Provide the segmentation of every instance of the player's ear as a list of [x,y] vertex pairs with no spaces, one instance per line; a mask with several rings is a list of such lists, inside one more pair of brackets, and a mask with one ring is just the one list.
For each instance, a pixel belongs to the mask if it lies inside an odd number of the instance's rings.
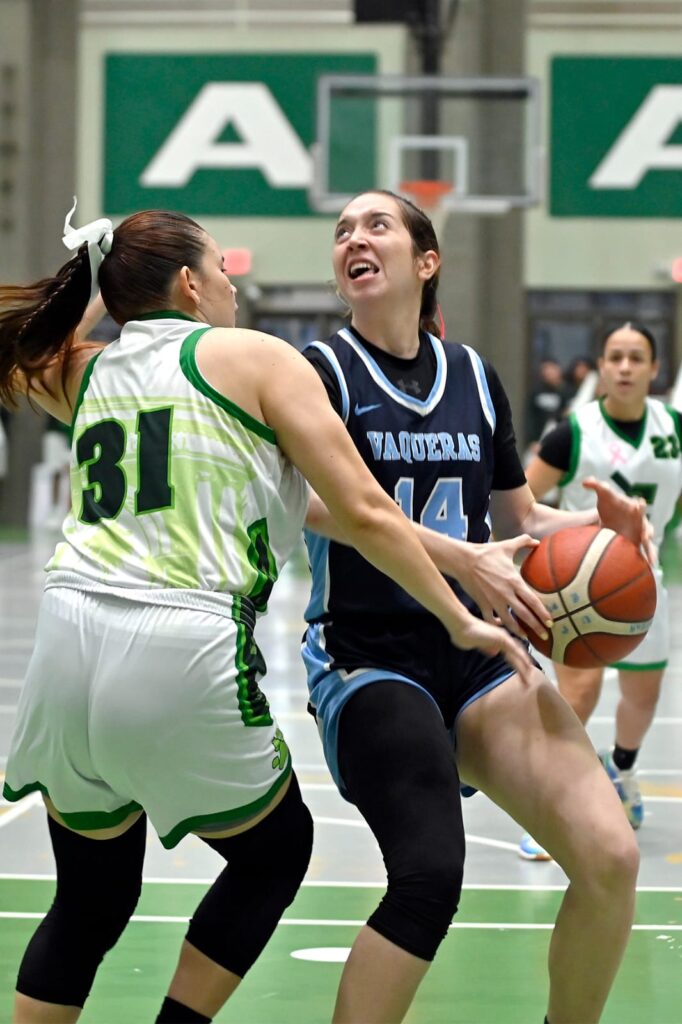
[[434,250],[430,250],[419,254],[417,258],[417,268],[419,278],[424,281],[429,280],[437,271],[440,265],[440,255]]
[[176,286],[184,298],[190,299],[195,302],[199,302],[199,296],[196,276],[188,266],[183,266],[178,272],[176,280]]

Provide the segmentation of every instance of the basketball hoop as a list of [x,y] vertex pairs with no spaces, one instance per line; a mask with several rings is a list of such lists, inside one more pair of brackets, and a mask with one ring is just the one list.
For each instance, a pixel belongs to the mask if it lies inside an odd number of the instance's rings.
[[428,212],[438,206],[444,196],[453,190],[453,183],[442,180],[436,180],[422,179],[420,180],[404,181],[400,183],[399,190],[401,194],[405,194],[415,202],[421,208]]
[[420,179],[418,180],[402,181],[398,187],[398,192],[408,198],[427,214],[433,224],[437,235],[439,236],[448,211],[443,201],[444,197],[454,191],[454,186],[452,182],[439,179]]

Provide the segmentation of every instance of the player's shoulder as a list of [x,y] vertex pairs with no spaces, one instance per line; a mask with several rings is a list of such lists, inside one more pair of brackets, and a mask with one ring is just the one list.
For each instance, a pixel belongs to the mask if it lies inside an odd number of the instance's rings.
[[572,425],[574,429],[579,428],[582,430],[586,430],[596,426],[605,420],[602,404],[599,399],[595,399],[571,410],[566,419],[566,422]]
[[301,351],[305,357],[314,362],[318,362],[325,359],[330,360],[338,359],[353,353],[353,343],[357,341],[347,329],[342,328],[325,338],[315,339],[307,343]]
[[459,341],[447,339],[440,339],[432,335],[429,335],[436,350],[442,346],[442,350],[449,367],[461,369],[468,368],[473,372],[489,381],[498,379],[491,363],[477,352],[475,348]]
[[645,400],[647,408],[650,414],[661,416],[669,416],[674,418],[678,418],[682,415],[681,411],[676,409],[663,398],[648,395]]

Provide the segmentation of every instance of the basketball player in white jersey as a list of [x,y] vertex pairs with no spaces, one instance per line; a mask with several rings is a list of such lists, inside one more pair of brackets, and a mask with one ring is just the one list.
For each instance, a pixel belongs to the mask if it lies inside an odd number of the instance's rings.
[[[220,249],[199,225],[178,213],[148,211],[128,217],[116,229],[105,219],[66,234],[65,243],[79,252],[55,276],[28,286],[0,287],[0,399],[8,403],[21,390],[72,429],[71,470],[72,508],[47,573],[34,650],[23,686],[3,793],[11,801],[37,790],[44,795],[58,876],[55,901],[28,945],[18,972],[14,1022],[70,1024],[78,1019],[101,961],[122,934],[140,895],[147,815],[168,849],[192,831],[228,862],[192,917],[178,966],[157,1022],[210,1022],[257,958],[302,882],[312,847],[312,819],[301,799],[287,746],[258,684],[266,668],[253,636],[255,622],[301,530],[308,501],[305,474],[366,557],[408,590],[441,620],[455,644],[508,656],[511,668],[527,679],[532,668],[526,652],[502,629],[474,618],[453,594],[398,509],[372,478],[332,409],[314,370],[292,346],[263,334],[235,329],[236,293],[225,274]],[[74,341],[74,333],[97,282],[108,311],[122,327],[121,338],[104,349]]]
[[[525,474],[537,499],[558,485],[561,509],[578,510],[594,507],[594,495],[581,484],[590,475],[610,484],[616,491],[645,499],[657,546],[661,544],[665,528],[673,515],[682,485],[682,430],[678,411],[647,395],[659,368],[655,338],[644,325],[629,322],[610,332],[604,340],[598,366],[603,397],[580,407],[543,439],[539,453],[528,466]],[[643,806],[635,771],[636,757],[654,716],[671,644],[667,594],[662,582],[661,567],[656,567],[657,605],[654,621],[644,641],[617,666],[621,694],[616,714],[615,742],[612,750],[599,755],[617,790],[633,829],[639,829],[643,820]],[[598,701],[602,685],[603,669],[578,669],[555,664],[560,691],[586,724]],[[523,836],[520,853],[528,859],[545,859],[547,855],[529,836]]]

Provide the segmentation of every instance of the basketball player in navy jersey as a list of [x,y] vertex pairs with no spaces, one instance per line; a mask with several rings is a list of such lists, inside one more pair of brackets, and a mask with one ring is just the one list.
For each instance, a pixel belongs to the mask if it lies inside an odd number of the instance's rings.
[[[500,658],[454,648],[437,621],[351,547],[319,501],[307,516],[313,580],[304,650],[310,693],[330,770],[342,794],[358,806],[377,838],[389,873],[387,893],[357,937],[342,976],[334,1017],[334,1024],[394,1024],[402,1019],[457,909],[465,851],[459,783],[480,789],[540,838],[571,879],[551,939],[548,1020],[553,1024],[598,1022],[623,953],[632,923],[638,851],[618,800],[577,717],[539,670],[526,684]],[[305,352],[323,380],[332,403],[373,474],[413,522],[430,555],[469,607],[520,632],[508,610],[541,633],[543,609],[518,577],[511,557],[531,540],[562,526],[601,522],[641,543],[646,531],[641,505],[591,482],[599,500],[597,512],[562,513],[535,503],[517,456],[508,400],[495,371],[470,348],[441,341],[434,324],[440,255],[432,224],[418,208],[389,192],[357,195],[343,210],[335,229],[333,260],[338,289],[352,310],[349,326]],[[491,514],[496,536],[503,541],[489,545]],[[571,823],[579,816],[589,827],[576,831]]]

